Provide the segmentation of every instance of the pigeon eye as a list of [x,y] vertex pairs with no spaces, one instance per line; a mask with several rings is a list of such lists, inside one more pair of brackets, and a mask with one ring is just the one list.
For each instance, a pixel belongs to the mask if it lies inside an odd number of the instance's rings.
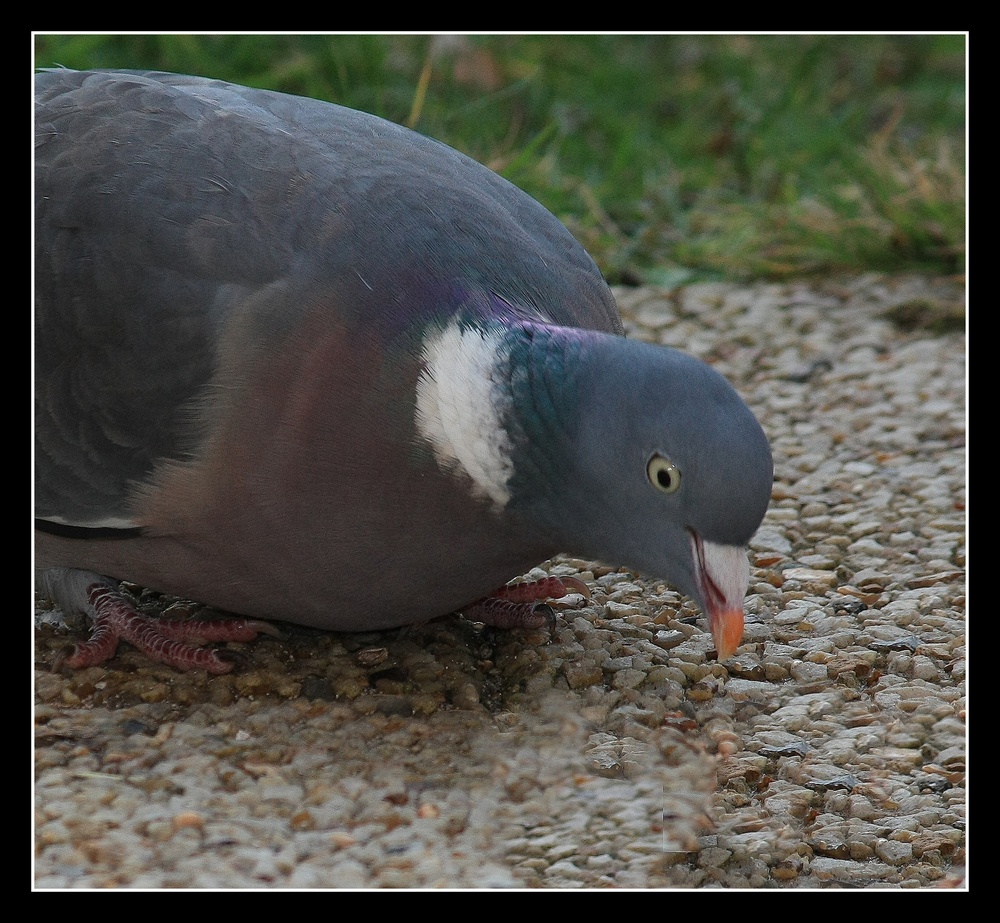
[[669,494],[673,493],[679,489],[681,480],[681,473],[678,467],[667,457],[659,454],[654,454],[647,463],[647,475],[650,482],[657,490]]

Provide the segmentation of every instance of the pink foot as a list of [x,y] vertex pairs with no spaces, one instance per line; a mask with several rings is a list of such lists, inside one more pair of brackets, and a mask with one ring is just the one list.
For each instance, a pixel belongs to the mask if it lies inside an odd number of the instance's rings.
[[538,603],[542,600],[560,598],[572,593],[580,593],[589,599],[590,591],[585,582],[573,577],[548,577],[536,581],[508,584],[463,609],[465,618],[499,628],[537,628],[554,623],[554,615],[550,607]]
[[87,589],[87,595],[96,615],[91,635],[87,641],[77,644],[71,654],[57,666],[64,664],[74,669],[97,665],[113,656],[120,640],[125,640],[152,659],[182,670],[204,670],[216,674],[228,673],[233,667],[233,662],[224,651],[200,648],[196,645],[212,641],[250,641],[259,633],[279,634],[269,623],[244,619],[233,619],[213,621],[161,620],[140,615],[114,585],[103,583],[92,583]]

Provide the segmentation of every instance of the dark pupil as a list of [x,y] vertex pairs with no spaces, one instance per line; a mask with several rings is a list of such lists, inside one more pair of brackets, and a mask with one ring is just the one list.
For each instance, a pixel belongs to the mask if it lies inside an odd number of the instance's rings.
[[656,475],[658,484],[665,489],[670,487],[672,483],[671,473],[667,470],[661,469],[658,470]]

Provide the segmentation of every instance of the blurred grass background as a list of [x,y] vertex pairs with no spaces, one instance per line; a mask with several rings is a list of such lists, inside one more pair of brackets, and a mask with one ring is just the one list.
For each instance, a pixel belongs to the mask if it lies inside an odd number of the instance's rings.
[[442,140],[490,166],[541,201],[570,227],[613,283],[675,283],[706,279],[781,279],[822,273],[874,271],[961,274],[965,269],[966,35],[515,35],[38,35],[34,36],[36,67],[161,69],[209,76],[333,101],[377,114]]

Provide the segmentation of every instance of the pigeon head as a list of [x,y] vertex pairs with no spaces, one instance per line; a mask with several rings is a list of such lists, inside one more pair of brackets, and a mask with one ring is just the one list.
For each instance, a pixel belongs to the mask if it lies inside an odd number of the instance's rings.
[[[535,359],[524,363],[535,379],[520,378],[514,391],[516,414],[550,430],[549,447],[544,439],[523,440],[514,461],[513,494],[528,496],[534,491],[544,492],[547,502],[538,509],[550,528],[564,530],[560,543],[567,551],[625,565],[668,581],[696,601],[707,615],[720,656],[731,655],[743,635],[743,603],[749,576],[746,545],[763,519],[770,497],[774,469],[767,439],[756,418],[728,381],[706,363],[676,350],[585,331],[551,329],[533,337]],[[544,491],[530,484],[544,477]]]

